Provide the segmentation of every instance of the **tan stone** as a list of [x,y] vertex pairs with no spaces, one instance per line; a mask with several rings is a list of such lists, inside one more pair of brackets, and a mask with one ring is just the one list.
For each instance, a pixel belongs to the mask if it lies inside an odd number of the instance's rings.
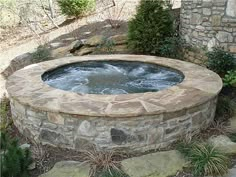
[[75,41],[69,44],[64,44],[64,46],[59,47],[55,49],[51,50],[51,57],[55,58],[64,57],[68,55],[69,53],[70,55],[70,51],[76,43],[78,41]]
[[52,123],[64,125],[64,118],[58,113],[48,113],[48,118],[49,122],[53,122]]
[[229,48],[230,52],[235,53],[236,53],[236,46],[230,46]]
[[175,151],[168,151],[164,152],[159,152],[132,158],[124,160],[121,162],[123,171],[129,175],[131,177],[164,177],[171,176],[175,175],[178,171],[181,171],[184,166],[185,166],[186,162],[179,152]]
[[89,173],[90,167],[87,165],[80,162],[72,161],[63,161],[56,163],[54,167],[51,170],[44,174],[39,176],[40,177],[75,177],[89,177]]
[[117,45],[126,44],[127,42],[127,35],[125,34],[120,34],[122,35],[117,35],[109,37],[108,39],[113,41],[115,45]]
[[221,16],[219,15],[214,15],[211,17],[212,21],[212,26],[220,26],[221,24]]
[[89,47],[85,46],[83,47],[79,50],[75,51],[74,54],[76,56],[81,56],[93,53],[95,50],[96,52],[96,47]]
[[96,35],[94,36],[93,36],[90,38],[86,40],[85,45],[92,46],[96,46],[103,43],[103,42],[105,38],[103,35]]

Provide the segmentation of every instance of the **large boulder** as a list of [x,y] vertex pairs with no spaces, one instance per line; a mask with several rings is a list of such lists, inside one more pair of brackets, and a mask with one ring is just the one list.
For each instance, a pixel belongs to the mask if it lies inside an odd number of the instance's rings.
[[44,174],[39,176],[40,177],[74,177],[89,177],[89,169],[90,171],[89,165],[86,165],[80,162],[72,161],[62,161],[57,163],[56,163],[54,167],[51,170]]
[[52,49],[50,53],[51,53],[51,57],[54,58],[59,58],[67,56],[71,55],[70,54],[70,52],[78,41],[74,41],[68,44],[64,44],[60,47],[53,49]]
[[79,50],[77,50],[72,54],[76,56],[81,56],[90,54],[96,51],[96,47],[92,47],[84,46]]
[[223,152],[227,154],[236,154],[236,143],[232,142],[229,137],[228,137],[224,135],[219,135],[221,136],[215,136],[211,137],[208,141],[214,146]]
[[236,115],[230,119],[230,128],[235,132],[236,132]]
[[96,35],[94,36],[93,36],[85,41],[85,45],[92,46],[97,46],[103,43],[105,38],[103,35]]
[[122,170],[126,173],[131,177],[165,177],[174,175],[179,171],[181,171],[186,164],[185,160],[178,151],[173,150],[171,151],[159,152],[132,158],[124,160],[121,162],[122,166]]
[[115,45],[120,45],[128,43],[127,42],[127,35],[126,34],[122,34],[120,35],[115,35],[108,38],[108,39],[113,41]]

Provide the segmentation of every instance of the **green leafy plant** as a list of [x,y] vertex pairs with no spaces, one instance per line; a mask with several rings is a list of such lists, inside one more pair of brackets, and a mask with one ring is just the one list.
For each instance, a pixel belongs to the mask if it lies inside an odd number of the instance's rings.
[[235,68],[234,58],[233,55],[228,52],[227,52],[220,48],[213,48],[213,51],[207,52],[207,54],[206,54],[208,58],[207,63],[207,67],[213,71],[217,73],[221,76],[223,77],[226,73],[226,72]]
[[233,71],[227,71],[227,73],[224,77],[223,79],[224,85],[224,86],[229,87],[236,87],[236,70],[231,70]]
[[70,16],[79,17],[84,15],[93,10],[94,10],[95,6],[95,0],[58,0],[58,3],[63,14]]
[[30,149],[23,149],[19,147],[18,142],[16,139],[12,139],[5,133],[1,132],[1,149],[2,151],[0,155],[1,159],[1,172],[2,176],[7,177],[29,177],[28,172],[28,166],[32,163],[31,154],[29,150]]
[[167,38],[173,36],[174,32],[174,26],[173,22],[174,22],[173,16],[171,13],[171,6],[169,0],[141,0],[140,4],[137,9],[137,13],[133,19],[129,21],[128,28],[128,47],[136,52],[141,53],[158,55],[160,51],[159,48],[161,43]]
[[32,54],[33,59],[35,63],[49,60],[50,59],[51,59],[50,53],[50,49],[45,45],[41,45],[39,46],[38,46],[37,50],[34,52]]
[[236,103],[228,97],[226,96],[219,96],[217,105],[216,110],[216,115],[215,119],[218,121],[223,121],[228,119],[234,115],[235,111],[235,109]]
[[183,55],[182,50],[182,49],[184,46],[185,45],[184,40],[182,40],[179,36],[175,36],[173,37],[167,37],[163,40],[165,41],[160,42],[160,45],[159,50],[160,56],[166,57],[173,58],[181,59]]
[[1,131],[5,131],[12,122],[10,112],[10,101],[6,96],[4,93],[3,97],[0,102],[0,119],[1,117],[0,125],[0,129]]

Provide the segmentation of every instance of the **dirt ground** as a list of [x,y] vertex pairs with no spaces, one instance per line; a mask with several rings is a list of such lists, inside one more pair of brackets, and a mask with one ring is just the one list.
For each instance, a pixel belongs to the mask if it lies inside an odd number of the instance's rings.
[[[97,0],[104,2],[98,4],[98,8],[96,14],[89,16],[76,20],[69,20],[59,15],[55,20],[57,24],[61,28],[65,28],[72,36],[76,34],[70,31],[74,31],[84,25],[87,25],[88,30],[93,31],[93,35],[97,33],[101,34],[104,30],[106,28],[110,25],[108,19],[116,21],[121,21],[121,23],[126,22],[131,18],[136,11],[136,7],[140,0],[115,0],[115,6],[112,6],[112,0]],[[44,32],[40,29],[36,31],[39,36],[36,35],[27,25],[19,24],[14,26],[10,26],[0,27],[0,52],[21,44],[28,42],[32,40],[39,40],[39,38],[44,38],[45,34],[52,32],[57,29],[48,19],[46,26],[48,26]],[[173,8],[179,8],[181,5],[181,0],[173,0]],[[106,21],[108,26],[104,26],[102,29],[99,22]],[[119,34],[125,28],[117,29]],[[80,32],[75,35],[82,35]],[[96,22],[99,24],[96,26]],[[86,32],[85,27],[83,28]],[[92,23],[93,25],[88,25]],[[87,37],[89,34],[87,32]],[[47,40],[46,38],[42,40]],[[106,32],[109,30],[105,30]]]

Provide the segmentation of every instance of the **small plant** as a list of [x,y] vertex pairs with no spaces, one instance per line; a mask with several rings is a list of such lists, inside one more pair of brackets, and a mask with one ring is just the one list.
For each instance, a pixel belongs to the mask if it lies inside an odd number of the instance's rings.
[[175,58],[180,59],[182,56],[182,48],[184,44],[184,42],[180,37],[176,36],[177,37],[168,37],[164,39],[165,40],[160,43],[159,51],[160,55],[160,56],[172,58]]
[[189,158],[193,167],[194,171],[193,171],[196,176],[214,175],[218,176],[219,175],[223,175],[227,173],[228,169],[229,160],[227,156],[223,153],[214,148],[212,145],[208,144],[198,144],[194,146],[190,152],[190,154]]
[[83,16],[95,9],[95,0],[58,0],[58,3],[63,14],[70,16],[79,17]]
[[234,70],[230,71],[227,71],[227,73],[224,77],[223,80],[225,88],[226,87],[236,87],[236,70],[232,71]]
[[216,121],[223,121],[228,119],[234,115],[236,103],[228,97],[226,96],[219,96],[217,105],[216,110]]
[[45,61],[50,59],[50,49],[45,45],[41,45],[39,46],[38,46],[37,50],[33,53],[32,54],[33,59],[35,63]]
[[111,39],[103,38],[103,40],[101,44],[97,46],[98,51],[103,51],[107,53],[112,54],[114,50],[115,42]]
[[1,159],[1,172],[2,176],[7,177],[29,177],[28,172],[28,167],[32,162],[31,155],[29,149],[25,149],[25,150],[20,148],[16,139],[12,139],[5,133],[1,132],[1,149],[2,151],[0,155]]
[[193,171],[194,176],[216,175],[216,176],[225,174],[228,170],[229,158],[223,153],[214,148],[212,145],[203,143],[191,142],[185,143],[187,142],[182,142],[177,148],[191,163],[191,164]]
[[233,55],[228,52],[227,52],[220,48],[214,48],[213,51],[211,51],[206,54],[208,58],[207,63],[207,67],[213,71],[217,73],[221,76],[223,77],[226,73],[226,72],[235,68],[234,58]]
[[90,174],[92,175],[96,175],[97,172],[110,173],[110,175],[113,175],[112,172],[120,172],[122,175],[122,171],[120,169],[120,163],[119,159],[121,158],[121,154],[117,152],[107,151],[100,151],[95,149],[95,147],[92,149],[94,150],[81,152],[83,153],[83,159],[86,163],[90,164],[91,168]]
[[9,118],[11,117],[10,114],[10,101],[6,96],[4,93],[3,97],[0,102],[0,119],[1,117],[0,125],[0,129],[1,131],[5,131],[12,122],[13,121]]
[[231,140],[232,141],[236,143],[236,133],[231,133],[229,136],[229,137]]
[[174,32],[174,19],[171,13],[171,3],[167,0],[141,0],[140,4],[137,9],[137,13],[133,19],[129,22],[128,27],[128,47],[135,51],[140,53],[151,54],[155,55],[159,54],[159,48],[161,43],[166,39],[173,36]]

